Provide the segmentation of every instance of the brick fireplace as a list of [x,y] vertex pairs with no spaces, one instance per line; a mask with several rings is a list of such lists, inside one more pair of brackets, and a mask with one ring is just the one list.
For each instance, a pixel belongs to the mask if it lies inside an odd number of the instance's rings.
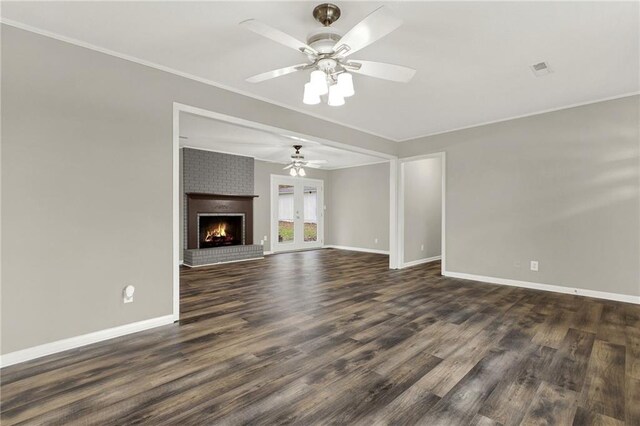
[[183,263],[188,266],[200,266],[218,263],[252,259],[263,257],[263,245],[253,245],[253,201],[256,195],[252,195],[254,188],[254,162],[253,158],[187,148],[183,148],[181,155],[184,228],[183,226]]
[[253,199],[256,195],[239,195],[196,193],[186,193],[187,203],[187,248],[184,253],[184,263],[188,266],[197,266],[263,257],[263,245],[253,245]]

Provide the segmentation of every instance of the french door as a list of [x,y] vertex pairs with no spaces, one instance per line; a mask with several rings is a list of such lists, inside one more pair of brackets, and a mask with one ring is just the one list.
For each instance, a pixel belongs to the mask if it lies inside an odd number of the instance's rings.
[[324,218],[323,181],[306,178],[271,175],[271,242],[272,252],[281,251],[296,250],[322,247],[324,239]]

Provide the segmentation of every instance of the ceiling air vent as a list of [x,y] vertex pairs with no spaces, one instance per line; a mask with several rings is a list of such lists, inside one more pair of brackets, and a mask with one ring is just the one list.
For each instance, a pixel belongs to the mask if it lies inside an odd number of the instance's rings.
[[529,66],[536,77],[541,77],[550,74],[552,71],[548,63],[546,62],[540,62]]

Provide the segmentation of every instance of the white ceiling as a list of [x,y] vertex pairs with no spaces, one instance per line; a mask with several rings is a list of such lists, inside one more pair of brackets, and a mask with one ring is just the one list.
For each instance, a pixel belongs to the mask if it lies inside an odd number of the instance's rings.
[[302,145],[301,153],[305,156],[305,160],[327,160],[317,167],[323,169],[332,169],[377,163],[387,161],[383,158],[351,151],[322,144],[309,138],[300,138],[242,126],[188,113],[180,113],[180,146],[253,157],[260,160],[286,164],[291,161],[290,157],[294,152],[293,145]]
[[[335,26],[346,31],[379,5],[386,4],[405,20],[404,25],[380,41],[354,54],[353,58],[401,64],[418,69],[417,74],[409,84],[395,83],[358,75],[353,78],[357,93],[343,107],[309,106],[302,104],[302,88],[309,75],[301,72],[258,84],[244,82],[246,77],[269,70],[303,62],[303,55],[241,28],[237,22],[256,17],[302,40],[318,25],[310,14],[316,2],[3,2],[2,14],[4,22],[16,22],[191,74],[257,97],[395,140],[401,140],[637,92],[639,88],[639,2],[338,2],[343,14]],[[528,66],[546,60],[555,72],[543,78],[534,77]]]

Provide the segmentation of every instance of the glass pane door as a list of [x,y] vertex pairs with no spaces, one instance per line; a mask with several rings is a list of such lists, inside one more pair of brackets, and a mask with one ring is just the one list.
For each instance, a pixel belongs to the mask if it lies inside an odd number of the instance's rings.
[[312,186],[304,186],[304,205],[303,209],[304,227],[304,242],[314,242],[318,241],[318,191],[316,187]]
[[296,177],[279,176],[273,175],[272,180],[272,251],[293,250],[319,247],[323,246],[323,215],[324,211],[323,196],[323,181]]
[[277,242],[280,244],[294,244],[295,240],[295,194],[294,185],[278,184],[277,209],[277,218],[278,222],[277,227],[278,233]]
[[301,183],[302,194],[302,213],[304,240],[302,244],[305,248],[320,247],[323,245],[323,216],[324,212],[323,197],[323,188],[322,181],[313,181],[309,180]]

